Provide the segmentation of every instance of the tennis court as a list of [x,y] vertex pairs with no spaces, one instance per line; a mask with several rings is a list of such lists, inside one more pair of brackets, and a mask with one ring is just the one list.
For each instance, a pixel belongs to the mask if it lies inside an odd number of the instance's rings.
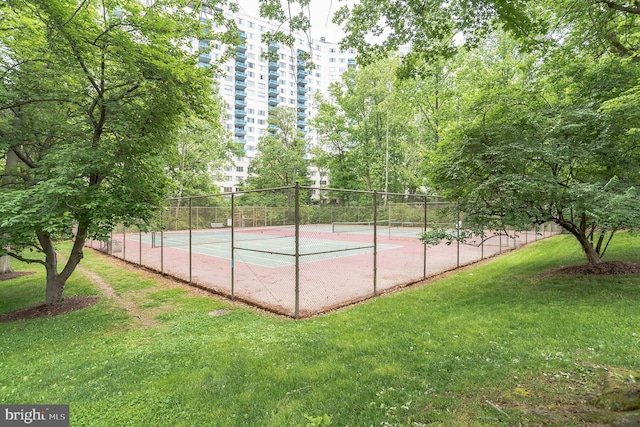
[[[277,268],[295,264],[295,230],[290,227],[261,227],[253,229],[242,229],[233,233],[234,247],[245,263],[271,268]],[[126,238],[131,242],[140,241],[155,248],[174,248],[178,250],[189,251],[190,246],[193,253],[230,260],[231,258],[232,232],[230,228],[220,230],[198,231],[190,233],[186,232],[148,233],[141,236],[130,236]],[[315,225],[303,227],[302,235],[299,239],[298,257],[300,263],[315,262],[334,258],[371,253],[375,249],[372,244],[367,245],[357,241],[331,240],[317,236],[328,233],[334,227],[330,225]],[[379,251],[399,248],[400,247],[383,243],[375,248]],[[338,234],[332,231],[329,236]]]
[[[321,204],[313,201],[310,192],[322,190],[296,186],[245,193],[233,193],[171,201],[163,213],[158,215],[156,231],[145,233],[133,228],[118,227],[108,243],[89,242],[95,247],[127,261],[185,281],[193,285],[278,313],[297,318],[306,317],[350,304],[421,281],[430,276],[484,259],[558,232],[548,225],[534,230],[517,230],[487,231],[484,238],[464,244],[425,246],[417,236],[435,222],[442,228],[455,229],[463,216],[448,203],[432,196],[334,190],[326,197],[332,202]],[[249,205],[246,198],[259,193],[261,201],[271,201],[273,205]]]

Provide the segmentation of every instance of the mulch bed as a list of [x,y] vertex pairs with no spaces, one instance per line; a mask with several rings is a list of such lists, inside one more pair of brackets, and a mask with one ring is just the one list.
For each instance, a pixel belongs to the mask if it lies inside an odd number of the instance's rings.
[[[94,305],[99,301],[100,297],[96,296],[75,296],[64,299],[61,303],[51,305],[41,304],[14,311],[6,314],[0,315],[0,323],[6,323],[26,319],[30,319],[48,316],[55,316],[64,314]],[[0,274],[0,282],[17,278],[22,276],[35,274],[32,272],[13,272],[11,273]]]
[[23,276],[28,275],[34,274],[34,272],[11,272],[13,273],[8,273],[0,274],[0,282],[3,281],[12,279]]
[[597,264],[585,264],[570,266],[568,266],[553,270],[553,273],[557,273],[571,275],[609,275],[632,274],[640,274],[640,263],[617,261],[608,261]]
[[55,316],[64,314],[94,305],[100,300],[100,296],[74,296],[66,299],[59,303],[50,305],[42,304],[14,311],[0,316],[0,323],[5,323],[19,320],[50,316]]

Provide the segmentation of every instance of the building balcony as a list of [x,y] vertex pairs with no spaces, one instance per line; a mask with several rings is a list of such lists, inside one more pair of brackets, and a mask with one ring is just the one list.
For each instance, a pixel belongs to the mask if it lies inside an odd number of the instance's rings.
[[300,103],[300,101],[297,105],[297,109],[302,111],[306,110],[306,104],[304,103]]
[[241,125],[243,126],[247,124],[247,121],[243,119],[235,119],[235,122],[233,122],[237,125]]
[[273,106],[278,105],[279,102],[277,98],[275,97],[269,97],[268,100],[269,105]]
[[245,80],[247,77],[247,73],[240,71],[236,71],[235,76],[236,80]]
[[239,30],[238,33],[239,37],[243,40],[244,40],[248,37],[247,36],[246,32],[242,31]]
[[236,50],[239,52],[246,52],[247,48],[247,45],[245,44],[239,44],[238,46],[237,44]]
[[271,131],[280,129],[279,128],[278,126],[273,124],[269,124],[268,127],[268,129]]
[[247,113],[246,110],[242,109],[235,109],[235,115],[238,116],[243,117],[241,116],[246,116]]
[[279,44],[275,42],[270,42],[268,47],[270,51],[277,51],[279,48]]
[[245,53],[241,52],[237,51],[239,52],[236,52],[236,59],[241,61],[245,61],[247,59],[247,55]]
[[298,95],[297,98],[298,103],[303,103],[307,101],[307,97],[303,95]]
[[298,85],[306,85],[308,83],[307,79],[301,77],[300,76],[297,80]]
[[246,63],[242,61],[236,61],[236,62],[235,66],[236,70],[245,70],[247,67]]
[[272,88],[271,87],[268,91],[269,94],[277,96],[279,93],[280,92],[276,89]]
[[200,52],[199,55],[199,62],[204,63],[210,63],[211,61],[211,55],[210,53]]
[[246,135],[247,132],[246,131],[244,128],[235,128],[234,132],[235,136],[242,136]]
[[247,94],[246,91],[236,90],[235,93],[235,98],[238,99],[242,99],[246,98]]
[[243,89],[247,87],[248,86],[246,82],[244,81],[236,81],[235,84],[236,89]]
[[299,95],[304,94],[306,94],[308,91],[306,87],[304,86],[298,86],[297,88],[297,92]]
[[269,72],[269,76],[272,77],[279,77],[279,73],[276,71],[272,71],[274,70],[270,71]]
[[268,64],[269,69],[272,70],[277,70],[279,68],[279,64],[277,62],[271,61]]
[[306,70],[302,69],[298,69],[297,71],[297,75],[300,76],[304,76],[308,75],[308,72]]
[[247,141],[246,138],[242,137],[235,137],[234,140],[237,143],[246,144]]
[[247,106],[247,102],[241,99],[237,99],[237,97],[235,101],[235,106],[238,107],[245,107]]
[[307,122],[303,120],[298,120],[297,122],[297,126],[300,127],[305,127],[307,124]]
[[270,88],[274,88],[279,86],[279,82],[277,80],[273,79],[269,79],[268,82],[269,89]]
[[298,112],[297,115],[298,118],[301,119],[305,119],[307,118],[307,114],[303,112]]

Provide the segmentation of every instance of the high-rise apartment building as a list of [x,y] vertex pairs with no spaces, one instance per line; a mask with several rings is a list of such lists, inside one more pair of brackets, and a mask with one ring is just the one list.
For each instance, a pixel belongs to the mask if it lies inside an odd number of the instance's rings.
[[[241,13],[233,13],[233,17],[238,27],[241,43],[236,49],[235,58],[223,65],[223,74],[219,76],[220,93],[226,104],[226,128],[233,134],[235,141],[244,145],[244,156],[235,158],[233,164],[228,165],[223,172],[223,179],[218,183],[222,192],[235,192],[247,177],[250,162],[256,155],[260,137],[270,130],[267,120],[270,111],[277,107],[289,107],[296,110],[298,129],[306,135],[312,145],[316,140],[316,136],[308,121],[315,113],[312,96],[316,92],[326,92],[331,83],[338,80],[349,67],[355,67],[355,50],[341,50],[337,43],[327,41],[325,37],[309,42],[305,34],[297,34],[294,46],[285,46],[274,43],[267,45],[262,42],[262,34],[276,30],[276,26],[268,21]],[[200,55],[200,62],[203,67],[213,61],[219,61],[223,54],[224,46],[214,45],[210,54],[206,43]],[[326,186],[328,182],[328,172],[312,168],[309,176],[317,186]],[[309,55],[316,68],[310,69],[300,55],[304,52]],[[266,56],[267,51],[275,54],[270,60]]]

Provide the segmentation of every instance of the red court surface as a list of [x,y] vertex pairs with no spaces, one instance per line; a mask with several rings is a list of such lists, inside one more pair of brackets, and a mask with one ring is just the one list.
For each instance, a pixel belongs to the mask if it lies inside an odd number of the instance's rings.
[[[231,258],[231,244],[193,245],[190,253],[188,244],[177,247],[152,247],[150,234],[114,234],[111,244],[102,249],[115,256],[226,296],[233,297],[270,311],[294,317],[307,317],[353,303],[396,288],[419,282],[428,277],[505,252],[550,235],[551,233],[520,232],[515,236],[495,236],[481,245],[443,243],[427,249],[415,235],[391,236],[383,232],[378,234],[376,255],[374,259],[373,236],[367,233],[332,233],[324,231],[302,231],[300,235],[299,251],[298,292],[296,292],[296,257],[282,253],[295,254],[294,238],[266,240],[256,243],[240,241],[235,244],[233,268]],[[103,243],[92,241],[92,247],[99,248]],[[258,252],[244,250],[245,246]],[[315,252],[322,252],[315,255],[303,255]],[[281,254],[266,254],[271,251]],[[339,252],[324,253],[335,250]]]

